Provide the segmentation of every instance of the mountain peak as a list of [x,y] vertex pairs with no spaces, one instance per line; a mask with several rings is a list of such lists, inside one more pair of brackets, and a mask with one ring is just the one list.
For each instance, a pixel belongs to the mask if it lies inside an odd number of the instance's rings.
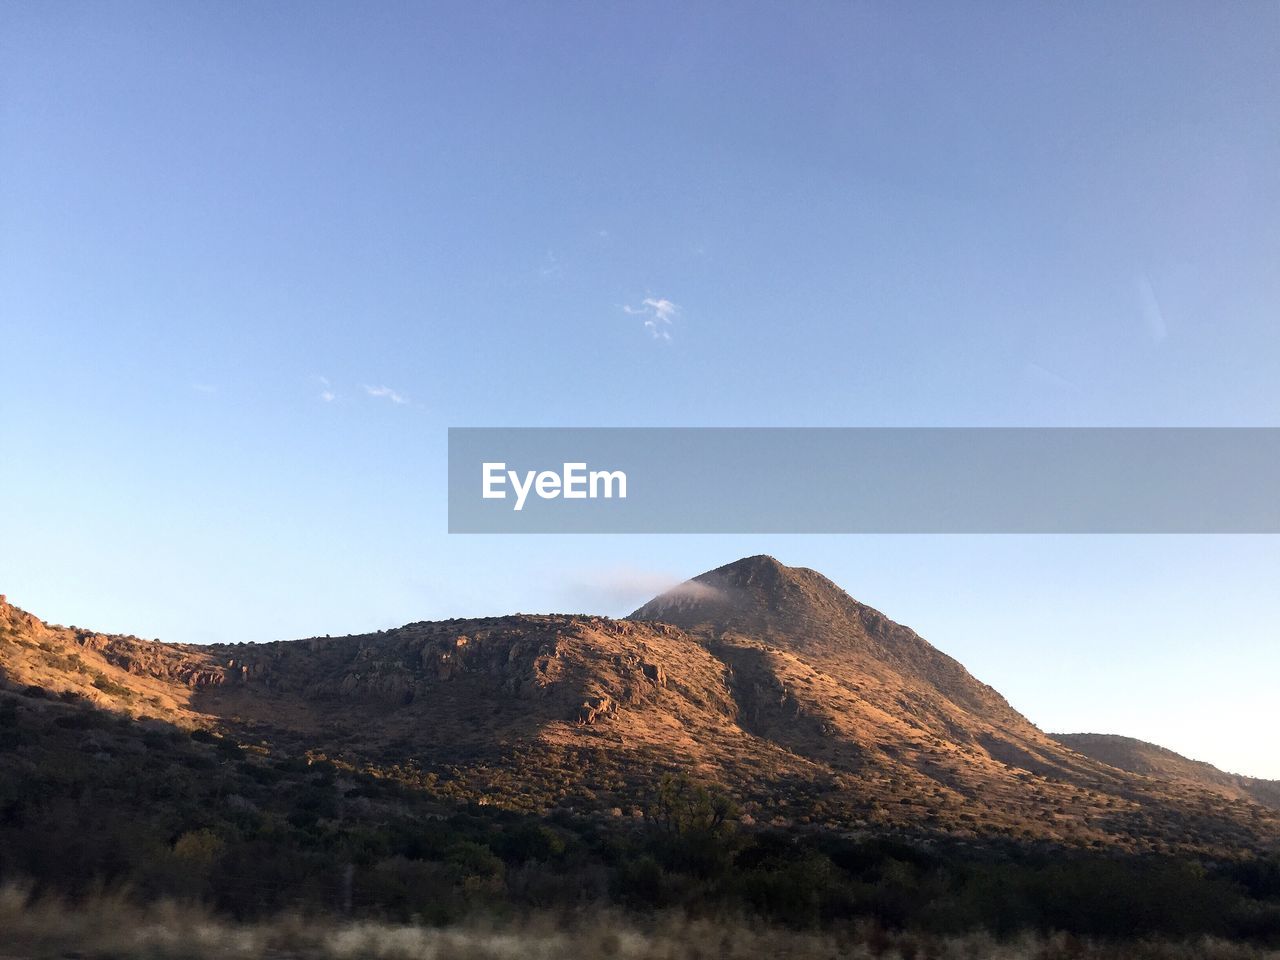
[[716,569],[727,570],[737,568],[752,568],[756,569],[769,568],[784,570],[788,568],[774,557],[767,554],[758,554],[744,557]]
[[640,620],[661,620],[688,628],[707,626],[725,630],[790,634],[857,614],[861,606],[827,578],[810,569],[786,566],[772,556],[761,554],[743,558],[704,573],[660,595],[633,612],[630,618]]
[[967,711],[1003,725],[1030,729],[1030,725],[993,690],[973,678],[961,665],[926,642],[913,631],[855,599],[824,575],[806,567],[790,567],[765,554],[741,559],[702,574],[654,598],[631,614],[629,620],[664,621],[699,636],[714,640],[735,635],[749,637],[805,657],[832,675],[871,679],[885,691],[903,683],[912,690],[941,695]]
[[716,576],[723,580],[748,582],[765,578],[785,579],[794,571],[770,555],[758,554],[737,560],[708,572],[695,579],[700,579]]

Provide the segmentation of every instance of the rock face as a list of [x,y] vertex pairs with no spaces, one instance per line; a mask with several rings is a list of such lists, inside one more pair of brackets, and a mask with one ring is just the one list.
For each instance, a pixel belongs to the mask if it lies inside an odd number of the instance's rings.
[[1042,733],[989,687],[910,630],[851,598],[821,574],[753,556],[705,574],[647,603],[624,621],[588,616],[515,616],[416,623],[370,634],[196,648],[47,625],[7,603],[0,605],[0,679],[11,690],[82,697],[109,709],[186,725],[212,726],[269,748],[318,752],[400,776],[407,764],[449,779],[454,795],[537,810],[558,804],[633,808],[663,771],[684,769],[731,789],[756,821],[805,822],[852,830],[882,827],[1158,849],[1173,844],[1223,851],[1280,840],[1280,817],[1210,783],[1168,780]]
[[510,617],[413,624],[377,634],[236,647],[208,647],[233,681],[246,690],[258,687],[313,702],[338,701],[406,706],[448,696],[453,687],[485,690],[485,695],[520,701],[554,700],[581,690],[600,688],[609,691],[585,723],[615,711],[619,703],[637,704],[653,698],[666,684],[666,670],[646,641],[650,637],[670,641],[671,631],[589,617],[517,616]]
[[228,676],[218,658],[205,649],[144,640],[134,636],[110,635],[74,627],[51,626],[5,601],[0,603],[0,680],[9,685],[33,686],[79,697],[106,705],[115,705],[124,699],[147,704],[162,711],[180,710],[196,689],[223,684]]

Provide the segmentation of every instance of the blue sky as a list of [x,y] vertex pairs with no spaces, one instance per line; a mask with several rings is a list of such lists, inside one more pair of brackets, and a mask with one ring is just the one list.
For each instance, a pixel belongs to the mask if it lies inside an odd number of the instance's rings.
[[1280,362],[1280,6],[1155,3],[1100,4],[79,4],[7,3],[0,8],[0,503],[0,591],[49,620],[195,642],[339,633],[445,616],[558,609],[624,613],[666,582],[753,552],[816,568],[963,661],[1045,728],[1133,733],[1242,772],[1280,777],[1270,680],[1280,672],[1280,542],[1268,537],[449,537],[445,532],[445,428],[473,425],[1277,425]]

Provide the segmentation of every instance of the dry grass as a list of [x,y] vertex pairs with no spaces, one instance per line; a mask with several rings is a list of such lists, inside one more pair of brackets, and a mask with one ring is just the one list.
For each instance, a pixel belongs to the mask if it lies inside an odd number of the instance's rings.
[[24,889],[9,885],[0,889],[0,960],[75,957],[87,960],[247,960],[301,958],[320,960],[627,960],[745,960],[762,957],[835,960],[1077,960],[1280,960],[1280,952],[1214,940],[1179,943],[1141,941],[1121,944],[1094,944],[1066,936],[1024,937],[1002,943],[984,934],[942,938],[885,932],[867,925],[829,933],[801,933],[775,927],[701,920],[669,914],[646,920],[598,910],[567,920],[546,915],[505,923],[481,919],[446,928],[367,922],[342,923],[287,914],[267,922],[240,924],[214,917],[199,907],[165,902],[141,908],[121,897],[99,896],[74,908],[54,900],[33,900]]

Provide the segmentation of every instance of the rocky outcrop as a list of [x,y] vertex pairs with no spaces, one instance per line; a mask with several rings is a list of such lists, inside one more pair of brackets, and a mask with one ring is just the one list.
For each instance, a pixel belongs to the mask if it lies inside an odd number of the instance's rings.
[[598,720],[616,714],[618,707],[617,702],[607,695],[600,695],[585,701],[577,711],[575,719],[579,725],[592,725]]
[[154,641],[146,641],[136,637],[107,635],[85,631],[74,631],[74,639],[81,648],[98,653],[106,661],[132,675],[155,678],[195,689],[221,684],[228,680],[229,669],[202,650],[177,647]]

